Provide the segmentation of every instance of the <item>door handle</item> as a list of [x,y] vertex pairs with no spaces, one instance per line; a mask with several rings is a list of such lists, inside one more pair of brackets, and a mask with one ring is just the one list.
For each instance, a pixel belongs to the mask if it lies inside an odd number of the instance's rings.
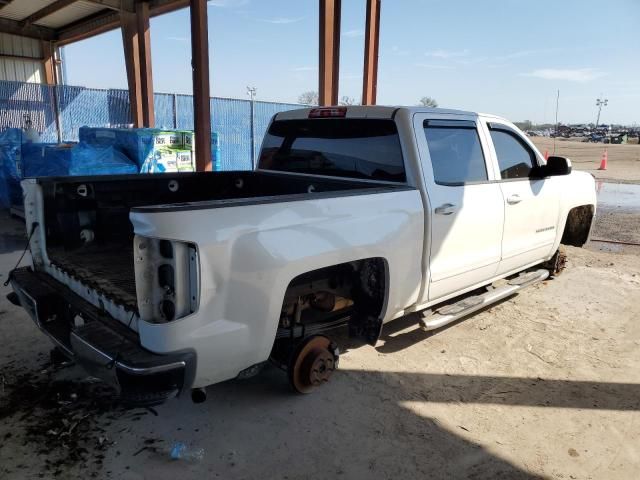
[[517,194],[516,194],[509,196],[507,199],[507,203],[511,205],[517,204],[521,202],[522,200],[522,198]]
[[455,209],[455,205],[450,203],[446,203],[434,209],[435,214],[442,215],[450,215],[454,213]]

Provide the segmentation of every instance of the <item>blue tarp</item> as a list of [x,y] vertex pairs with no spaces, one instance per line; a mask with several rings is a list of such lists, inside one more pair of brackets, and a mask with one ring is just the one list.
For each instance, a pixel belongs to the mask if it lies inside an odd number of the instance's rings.
[[19,183],[22,177],[21,147],[22,143],[22,130],[17,128],[12,128],[0,133],[0,207],[7,208],[12,205],[22,204],[22,191]]
[[79,128],[79,140],[88,144],[96,146],[107,146],[114,147],[124,153],[141,169],[145,161],[154,147],[154,135],[158,130],[149,128],[127,129],[118,129],[98,127],[85,127]]
[[100,175],[117,174],[133,174],[138,173],[138,168],[127,156],[113,147],[107,146],[95,146],[81,142],[72,146],[59,145],[35,144],[29,146],[25,145],[23,153],[24,171],[26,177],[59,176]]
[[25,137],[21,129],[15,128],[0,132],[0,208],[7,208],[13,205],[22,205],[22,190],[19,182],[26,177],[122,174],[133,174],[138,173],[138,167],[123,153],[111,146],[97,146],[84,143],[63,145],[42,143],[31,143],[25,142]]

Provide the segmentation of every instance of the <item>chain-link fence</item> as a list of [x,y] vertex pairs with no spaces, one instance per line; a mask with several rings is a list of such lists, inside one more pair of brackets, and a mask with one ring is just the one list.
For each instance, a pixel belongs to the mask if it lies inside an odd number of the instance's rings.
[[[117,89],[95,89],[73,86],[51,86],[39,84],[7,81],[0,81],[0,131],[13,127],[25,127],[28,119],[39,133],[42,142],[78,141],[78,130],[81,126],[104,127],[123,127],[131,124],[131,116],[128,91]],[[295,104],[264,102],[245,100],[212,97],[211,102],[212,130],[219,134],[222,170],[250,169],[259,151],[262,140],[271,117],[278,112],[302,107]],[[154,97],[155,123],[157,128],[193,130],[194,126],[193,115],[193,99],[192,95],[156,93]]]

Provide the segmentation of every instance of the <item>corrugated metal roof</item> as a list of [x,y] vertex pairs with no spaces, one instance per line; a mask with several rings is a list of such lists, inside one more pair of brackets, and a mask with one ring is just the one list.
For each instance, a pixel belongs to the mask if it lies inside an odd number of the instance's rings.
[[41,50],[42,46],[40,40],[20,36],[3,33],[0,33],[0,54],[35,58],[37,59],[41,59],[43,55]]
[[67,25],[104,10],[104,6],[98,4],[94,4],[81,1],[78,1],[36,22],[34,24],[52,28],[59,28]]
[[[78,0],[64,8],[33,23],[34,24],[51,28],[59,28],[70,24],[101,11],[106,8],[98,4]],[[22,21],[31,15],[55,2],[57,0],[16,0],[3,7],[0,7],[0,17],[18,21]]]
[[0,8],[0,17],[7,18],[12,20],[21,21],[43,8],[55,2],[57,0],[18,0],[12,2],[5,6]]

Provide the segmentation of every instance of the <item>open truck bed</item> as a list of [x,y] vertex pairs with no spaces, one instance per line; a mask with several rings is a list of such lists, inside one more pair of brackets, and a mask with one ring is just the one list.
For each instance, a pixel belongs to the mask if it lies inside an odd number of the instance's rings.
[[233,172],[47,178],[31,179],[26,181],[36,183],[41,189],[44,209],[45,245],[44,252],[51,269],[64,278],[69,277],[128,312],[138,313],[136,291],[133,242],[134,232],[129,218],[132,210],[143,212],[212,209],[217,208],[355,195],[399,188],[385,183],[273,172]]

